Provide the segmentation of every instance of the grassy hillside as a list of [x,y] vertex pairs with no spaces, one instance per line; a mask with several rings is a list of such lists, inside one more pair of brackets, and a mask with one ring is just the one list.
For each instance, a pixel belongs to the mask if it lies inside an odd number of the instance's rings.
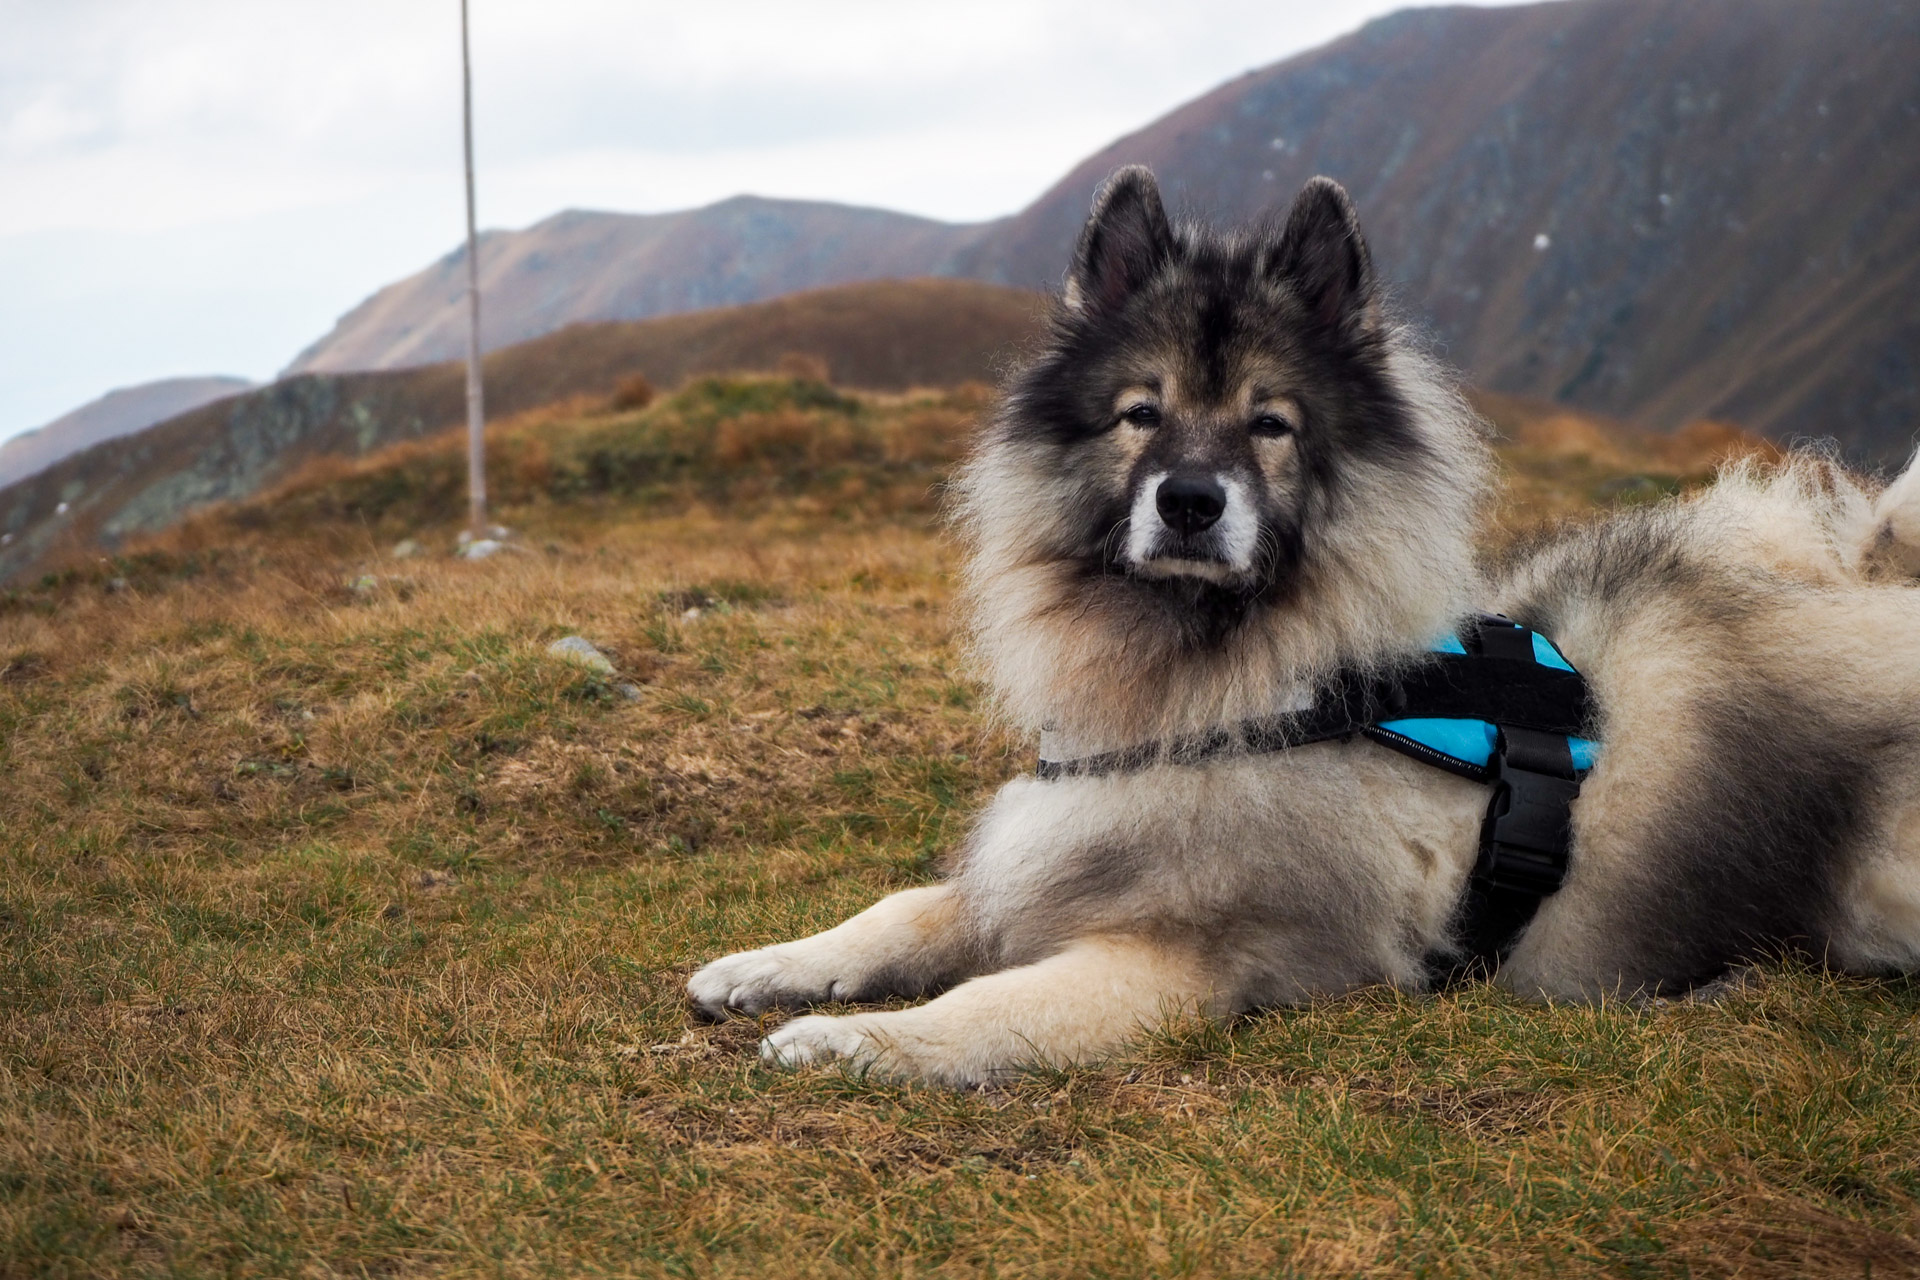
[[[209,504],[244,499],[279,484],[314,459],[363,457],[394,443],[424,439],[465,420],[463,370],[457,363],[388,372],[296,376],[76,455],[0,493],[0,583],[53,563],[122,547]],[[701,373],[771,369],[796,360],[845,386],[890,391],[992,378],[1005,357],[1033,335],[1042,304],[1037,294],[956,280],[880,281],[794,295],[774,301],[631,323],[580,325],[488,355],[484,368],[490,420],[508,417],[574,397],[604,398],[636,375],[664,388]]]
[[[642,409],[556,408],[496,428],[494,481],[524,550],[469,564],[444,556],[460,509],[455,441],[412,443],[357,464],[331,463],[108,562],[89,557],[0,599],[0,1275],[292,1274],[987,1275],[1896,1275],[1920,1269],[1920,988],[1776,969],[1720,1004],[1547,1010],[1478,989],[1438,998],[1369,993],[1211,1028],[1170,1025],[1128,1061],[963,1095],[761,1068],[751,1046],[778,1017],[707,1028],[688,1019],[680,984],[707,957],[827,925],[888,890],[926,881],[978,802],[1029,759],[983,723],[955,655],[946,607],[953,554],[934,523],[938,484],[980,403],[976,392],[857,396],[808,378],[698,380]],[[1503,531],[1696,482],[1733,438],[1670,445],[1513,401],[1486,405],[1511,431]],[[611,678],[548,657],[548,644],[585,634],[618,666]],[[435,554],[392,559],[403,535]]]

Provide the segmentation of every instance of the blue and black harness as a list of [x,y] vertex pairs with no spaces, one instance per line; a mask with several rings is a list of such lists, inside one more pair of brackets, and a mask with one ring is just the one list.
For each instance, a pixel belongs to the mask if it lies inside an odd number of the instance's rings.
[[1442,985],[1494,972],[1544,899],[1563,885],[1569,863],[1571,806],[1599,748],[1588,734],[1593,714],[1586,682],[1548,638],[1498,615],[1484,615],[1435,647],[1429,661],[1384,675],[1342,674],[1305,710],[1246,721],[1230,728],[1063,761],[1040,760],[1037,776],[1048,779],[1133,772],[1160,764],[1191,765],[1228,755],[1269,752],[1360,735],[1425,763],[1493,788],[1458,926],[1466,954],[1430,961],[1433,978]]

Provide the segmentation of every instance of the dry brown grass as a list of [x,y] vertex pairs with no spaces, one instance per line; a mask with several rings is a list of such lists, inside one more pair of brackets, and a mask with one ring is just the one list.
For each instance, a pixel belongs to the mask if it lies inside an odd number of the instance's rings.
[[608,406],[615,411],[630,411],[644,409],[655,399],[656,390],[651,380],[642,373],[634,373],[617,380]]
[[1670,435],[1651,433],[1554,404],[1487,392],[1473,393],[1475,407],[1495,428],[1505,487],[1495,522],[1495,537],[1515,534],[1554,520],[1583,518],[1600,508],[1653,501],[1709,482],[1719,464],[1733,457],[1752,454],[1777,458],[1779,447],[1732,424],[1697,421]]
[[[0,938],[0,1274],[1285,1275],[1865,1276],[1920,1273],[1920,988],[1776,969],[1715,1005],[1541,1009],[1479,989],[1437,998],[1374,992],[1216,1027],[1171,1024],[1127,1061],[970,1095],[763,1069],[751,1050],[762,1024],[694,1025],[680,983],[706,957],[826,925],[889,889],[925,881],[978,800],[1027,761],[982,726],[954,658],[945,607],[952,553],[932,524],[933,488],[974,400],[937,396],[825,400],[790,378],[664,398],[642,413],[560,412],[500,428],[497,457],[524,551],[477,563],[385,556],[400,532],[449,538],[459,513],[434,507],[446,445],[304,479],[259,508],[212,517],[141,557],[79,565],[0,608]],[[1598,489],[1656,464],[1554,436],[1505,449],[1517,483],[1538,485],[1507,526],[1590,506]],[[621,668],[616,682],[548,658],[545,645],[570,632],[590,636]]]

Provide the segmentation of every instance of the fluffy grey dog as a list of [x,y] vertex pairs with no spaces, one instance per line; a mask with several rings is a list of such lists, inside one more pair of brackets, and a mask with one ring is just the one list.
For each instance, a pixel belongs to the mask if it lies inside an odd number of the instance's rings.
[[[1476,569],[1471,543],[1491,472],[1481,428],[1452,385],[1384,311],[1354,209],[1336,183],[1315,179],[1282,219],[1233,234],[1168,222],[1151,174],[1131,168],[1109,180],[1083,232],[1046,347],[1017,374],[958,482],[958,523],[969,552],[963,597],[973,656],[1003,715],[1057,760],[1177,739],[1306,705],[1337,671],[1390,671],[1415,662],[1477,609],[1494,609],[1551,638],[1587,679],[1600,755],[1573,807],[1570,872],[1500,965],[1495,981],[1520,993],[1571,1000],[1685,991],[1748,959],[1793,948],[1859,972],[1920,968],[1920,479],[1912,471],[1884,491],[1814,454],[1728,469],[1709,491],[1547,538],[1494,574]],[[688,982],[694,1006],[711,1017],[819,1002],[942,994],[910,1009],[789,1020],[762,1045],[771,1062],[841,1061],[889,1075],[969,1085],[1031,1063],[1093,1060],[1180,1010],[1219,1016],[1379,983],[1422,988],[1434,957],[1459,953],[1462,909],[1489,789],[1353,737],[1274,751],[1241,750],[1103,775],[1014,779],[987,806],[943,883],[896,894],[824,934],[715,960]]]

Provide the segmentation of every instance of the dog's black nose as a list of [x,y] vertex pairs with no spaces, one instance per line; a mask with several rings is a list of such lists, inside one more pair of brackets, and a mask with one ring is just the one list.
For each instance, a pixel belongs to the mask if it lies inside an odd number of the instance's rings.
[[1176,475],[1162,481],[1156,492],[1156,507],[1164,523],[1184,536],[1196,534],[1215,524],[1224,512],[1226,501],[1226,492],[1219,482],[1209,475],[1199,474]]

